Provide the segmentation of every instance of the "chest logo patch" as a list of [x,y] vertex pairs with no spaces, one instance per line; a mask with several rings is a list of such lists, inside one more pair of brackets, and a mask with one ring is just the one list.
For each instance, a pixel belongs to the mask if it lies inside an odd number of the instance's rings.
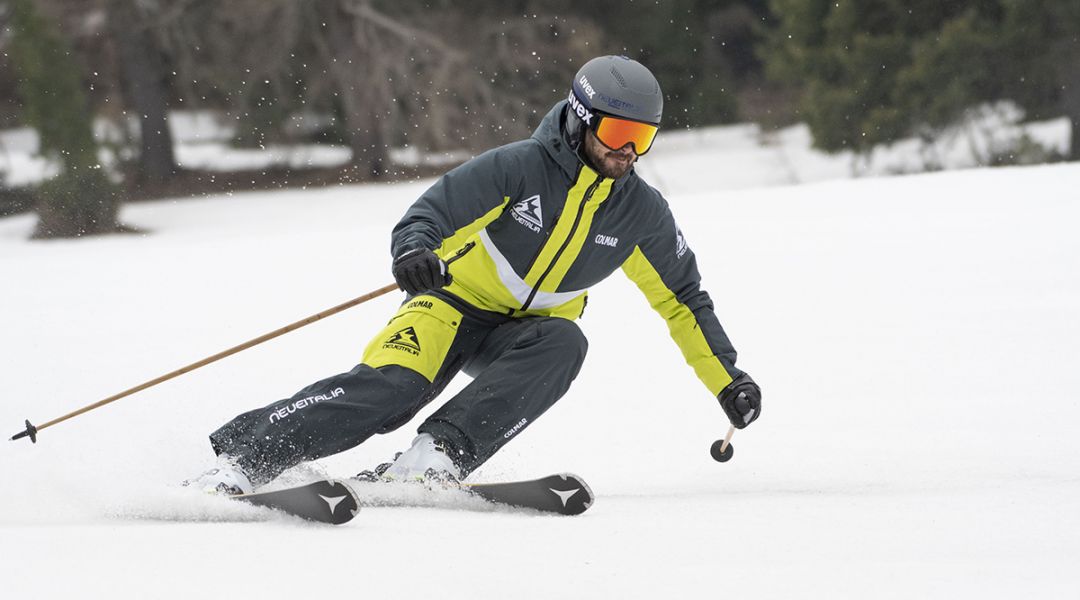
[[542,223],[541,200],[540,195],[534,195],[515,204],[511,210],[511,215],[517,222],[533,232],[538,233],[541,231]]

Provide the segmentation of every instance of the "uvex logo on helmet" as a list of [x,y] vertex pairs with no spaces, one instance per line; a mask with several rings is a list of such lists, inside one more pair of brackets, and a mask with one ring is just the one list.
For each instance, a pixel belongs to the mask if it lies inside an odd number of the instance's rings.
[[581,76],[578,81],[584,91],[589,97],[591,99],[595,96],[595,91],[585,76]]
[[578,99],[577,95],[573,89],[569,93],[568,99],[570,110],[576,114],[587,126],[591,126],[592,122],[593,114],[589,108],[585,104],[585,103]]

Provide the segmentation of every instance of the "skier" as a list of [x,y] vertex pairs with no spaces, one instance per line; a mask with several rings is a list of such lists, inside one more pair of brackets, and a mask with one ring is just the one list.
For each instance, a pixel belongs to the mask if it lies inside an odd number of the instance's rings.
[[550,110],[531,138],[487,151],[445,174],[413,204],[392,232],[392,274],[408,297],[389,324],[371,340],[356,368],[310,385],[291,397],[239,415],[209,436],[218,465],[189,483],[205,490],[231,494],[250,492],[294,465],[348,450],[374,435],[402,427],[462,370],[475,379],[421,424],[411,447],[394,459],[360,475],[370,480],[462,480],[531,424],[567,392],[586,356],[587,340],[574,321],[586,309],[587,289],[621,267],[665,320],[685,358],[737,428],[744,428],[761,415],[760,387],[735,365],[736,353],[716,317],[709,295],[702,289],[695,259],[662,196],[634,173],[634,163],[650,150],[661,120],[663,100],[659,83],[645,66],[624,56],[602,56],[589,61],[576,73],[569,95]]

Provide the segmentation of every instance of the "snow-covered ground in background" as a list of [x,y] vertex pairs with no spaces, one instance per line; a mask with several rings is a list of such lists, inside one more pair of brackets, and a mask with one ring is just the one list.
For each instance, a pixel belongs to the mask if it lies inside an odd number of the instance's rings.
[[[683,362],[662,322],[620,272],[594,289],[581,325],[592,343],[584,370],[568,396],[473,476],[476,480],[501,480],[569,470],[587,477],[599,500],[580,518],[420,509],[369,508],[340,529],[310,525],[184,491],[176,483],[211,464],[207,433],[237,413],[290,394],[319,377],[349,369],[401,299],[389,295],[40,433],[39,444],[0,442],[0,593],[6,598],[362,597],[367,598],[1077,598],[1080,594],[1080,368],[1080,164],[1068,164],[758,187],[776,182],[760,147],[702,150],[691,135],[642,161],[641,172],[667,192],[744,367],[765,389],[762,420],[736,435],[734,460],[715,464],[707,448],[727,430],[722,412]],[[389,229],[428,182],[247,194],[126,206],[121,217],[148,234],[31,243],[32,215],[0,219],[0,434],[15,434],[25,418],[40,423],[388,283]],[[290,475],[348,475],[379,462],[409,444],[415,424]]]
[[[987,163],[990,156],[1019,146],[1023,138],[1049,152],[1067,155],[1071,128],[1066,118],[1022,124],[1023,112],[1007,102],[973,109],[964,126],[944,133],[939,140],[928,146],[913,138],[876,148],[867,159],[855,157],[850,151],[830,155],[813,148],[809,128],[802,124],[770,132],[753,123],[686,130],[661,131],[649,161],[642,166],[654,184],[669,192],[729,189],[790,184],[863,176],[968,168]],[[211,111],[177,111],[170,115],[177,164],[185,169],[219,171],[254,170],[274,167],[307,168],[341,166],[351,159],[349,147],[311,144],[273,145],[258,149],[234,148],[229,142],[235,131],[231,123]],[[10,186],[26,185],[55,175],[56,167],[38,155],[38,136],[33,129],[0,130],[0,181]],[[425,153],[414,147],[392,148],[389,158],[396,164],[438,166],[455,164],[469,157],[465,151]],[[99,120],[96,137],[119,144],[123,137],[113,124]],[[681,171],[687,167],[699,174],[710,173],[713,177],[678,178],[671,174],[671,167]],[[102,151],[102,164],[113,164],[110,152]]]

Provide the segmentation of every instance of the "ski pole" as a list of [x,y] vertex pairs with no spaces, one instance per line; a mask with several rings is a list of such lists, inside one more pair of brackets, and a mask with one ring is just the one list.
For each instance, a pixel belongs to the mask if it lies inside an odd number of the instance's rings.
[[397,283],[379,288],[374,291],[313,315],[301,320],[238,345],[166,374],[114,395],[37,426],[32,425],[29,420],[25,421],[26,429],[12,437],[11,442],[27,436],[35,444],[36,438],[39,431],[133,394],[197,369],[295,330],[398,289]]
[[[133,394],[192,371],[242,351],[358,305],[398,289],[397,283],[387,285],[367,294],[333,307],[286,326],[243,343],[124,391],[37,426],[33,425],[29,420],[25,420],[25,430],[9,438],[14,441],[28,436],[32,443],[36,443],[36,438],[39,431]],[[468,242],[451,257],[445,261],[447,265],[462,257],[475,246],[475,242]]]
[[710,448],[710,453],[715,460],[719,462],[726,462],[732,458],[734,449],[730,443],[735,431],[735,427],[731,424],[724,439],[715,441]]

